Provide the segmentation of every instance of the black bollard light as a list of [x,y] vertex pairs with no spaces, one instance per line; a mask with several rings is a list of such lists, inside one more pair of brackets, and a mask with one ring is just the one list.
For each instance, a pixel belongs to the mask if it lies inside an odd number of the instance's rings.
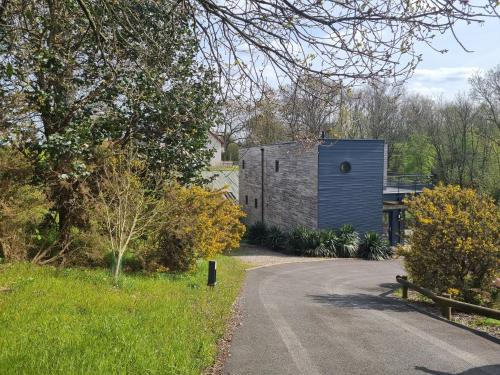
[[215,286],[216,284],[216,261],[209,261],[208,278],[208,286]]

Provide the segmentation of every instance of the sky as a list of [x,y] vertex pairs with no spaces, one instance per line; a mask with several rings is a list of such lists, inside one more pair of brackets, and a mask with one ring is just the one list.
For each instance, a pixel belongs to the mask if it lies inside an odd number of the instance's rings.
[[436,49],[447,49],[448,53],[442,54],[425,45],[418,46],[417,51],[423,54],[423,60],[417,68],[414,74],[407,82],[407,91],[445,99],[451,99],[461,93],[465,93],[469,90],[468,78],[476,72],[484,72],[500,64],[500,19],[492,19],[485,22],[483,26],[475,25],[460,25],[454,30],[464,46],[470,50],[475,51],[470,53],[463,50],[461,46],[455,41],[451,33],[437,37],[433,44]]

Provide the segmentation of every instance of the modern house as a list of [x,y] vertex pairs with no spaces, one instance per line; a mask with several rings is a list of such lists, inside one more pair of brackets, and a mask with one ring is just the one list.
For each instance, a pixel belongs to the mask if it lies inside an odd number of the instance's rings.
[[344,224],[352,224],[359,233],[371,231],[386,234],[392,244],[402,241],[404,229],[404,206],[401,200],[409,193],[422,191],[423,183],[415,183],[411,187],[403,184],[404,180],[396,180],[387,174],[387,148],[383,140],[344,140],[324,139],[312,144],[293,142],[244,148],[240,149],[239,202],[247,214],[246,223],[251,224],[259,221],[288,230],[303,226],[316,229],[337,228]]

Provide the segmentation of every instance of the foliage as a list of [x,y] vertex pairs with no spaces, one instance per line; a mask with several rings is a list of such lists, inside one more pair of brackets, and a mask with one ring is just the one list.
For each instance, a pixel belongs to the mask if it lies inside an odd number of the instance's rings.
[[247,133],[245,146],[249,146],[276,143],[287,139],[286,129],[278,114],[278,109],[279,103],[275,93],[271,90],[268,90],[257,102],[253,109],[253,114],[247,121],[245,125],[245,130]]
[[365,259],[372,260],[376,260],[389,259],[393,256],[393,252],[387,240],[383,238],[380,234],[373,232],[368,232],[364,234],[364,235],[360,243],[358,252],[359,256]]
[[174,183],[164,188],[162,199],[165,203],[159,223],[158,233],[152,241],[152,250],[145,250],[144,256],[149,268],[159,268],[163,267],[173,271],[183,271],[191,269],[195,266],[197,259],[213,257],[222,252],[238,247],[245,228],[240,221],[244,214],[240,207],[225,198],[221,191],[209,191],[197,186],[184,187]]
[[[106,2],[15,0],[2,5],[0,41],[0,78],[2,82],[0,134],[4,140],[24,151],[35,170],[38,182],[45,188],[57,212],[63,240],[74,225],[83,228],[86,224],[77,204],[82,198],[82,185],[92,172],[98,146],[106,139],[122,146],[132,142],[138,146],[152,173],[167,177],[174,175],[184,182],[193,181],[209,161],[211,152],[204,148],[208,130],[218,115],[218,106],[215,97],[215,83],[211,72],[197,62],[198,45],[184,14],[173,12],[169,1]],[[133,32],[125,25],[133,25]]]
[[[462,189],[457,186],[445,186],[441,185],[432,190],[425,189],[422,194],[407,201],[410,213],[414,216],[415,222],[409,248],[404,252],[406,269],[416,284],[429,288],[439,293],[455,288],[459,290],[462,298],[473,301],[474,290],[489,292],[492,281],[500,266],[500,211],[491,198],[471,189]],[[482,300],[487,300],[483,293]]]
[[235,143],[230,142],[227,146],[226,149],[227,150],[222,153],[222,160],[227,161],[229,161],[238,162],[239,158],[239,146]]
[[42,189],[30,184],[33,173],[31,166],[21,153],[8,147],[0,147],[0,256],[8,261],[17,260],[29,260],[30,254],[34,251],[33,247],[36,240],[37,228],[48,213],[50,205]]
[[355,257],[357,253],[359,244],[359,234],[355,231],[354,226],[347,224],[341,226],[341,228],[337,230],[338,245],[336,253],[337,257],[346,258]]
[[268,234],[268,229],[266,225],[264,223],[260,222],[256,222],[248,227],[246,236],[249,243],[251,244],[258,245],[264,245]]
[[332,230],[320,230],[320,244],[317,249],[320,256],[333,257],[337,257],[337,250],[339,246],[339,240],[337,236],[336,231]]
[[271,226],[267,231],[266,237],[264,243],[265,241],[265,246],[273,250],[282,251],[286,249],[287,245],[288,237],[279,227],[275,226]]
[[217,256],[218,271],[223,282],[212,288],[206,286],[207,264],[203,263],[196,272],[181,275],[157,274],[147,277],[140,275],[125,275],[120,279],[121,289],[114,288],[112,278],[108,271],[33,266],[28,264],[10,264],[0,265],[0,287],[7,287],[12,290],[7,293],[0,292],[0,319],[2,330],[0,339],[0,367],[0,373],[7,375],[14,374],[113,374],[127,372],[135,374],[200,374],[215,361],[217,350],[217,343],[224,333],[231,314],[231,307],[240,290],[244,275],[244,266],[232,257]]
[[[144,270],[145,268],[144,260],[139,256],[135,253],[131,252],[126,252],[123,256],[121,263],[121,269],[125,272],[138,272]],[[112,270],[116,269],[116,260],[113,252],[109,252],[104,255],[103,259],[105,267]]]
[[315,230],[304,227],[299,227],[294,230],[290,233],[289,240],[289,245],[294,252],[298,255],[304,255],[308,254],[313,250],[320,246],[321,242],[320,232]]
[[304,251],[302,255],[304,256],[311,257],[333,257],[330,252],[329,249],[319,244],[316,248],[312,249],[308,249]]
[[95,214],[95,219],[108,236],[110,248],[113,254],[114,276],[117,285],[124,255],[128,252],[131,242],[146,234],[152,235],[153,225],[159,218],[163,202],[157,196],[161,191],[161,186],[146,186],[142,180],[148,172],[146,165],[142,160],[138,159],[136,154],[132,148],[121,150],[105,148],[104,153],[103,164],[98,168],[98,175],[96,183],[97,193],[90,197],[91,209]]

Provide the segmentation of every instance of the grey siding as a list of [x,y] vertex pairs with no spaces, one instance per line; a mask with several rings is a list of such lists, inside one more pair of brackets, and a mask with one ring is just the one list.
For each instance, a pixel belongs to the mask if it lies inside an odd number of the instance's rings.
[[[382,233],[383,227],[382,216],[383,202],[382,198],[384,178],[384,142],[376,140],[328,140],[319,146],[319,191],[318,220],[319,228],[337,228],[344,224],[352,224],[358,232],[363,233],[367,231]],[[341,173],[339,166],[344,161],[351,163],[351,171],[347,173]]]
[[[275,225],[287,230],[302,226],[316,228],[318,221],[318,203],[317,199],[318,181],[318,145],[305,145],[294,143],[286,143],[275,145],[267,145],[260,147],[245,148],[240,151],[240,204],[247,214],[246,223],[251,224],[261,220],[262,207],[261,202],[261,148],[264,148],[264,220],[267,225]],[[258,208],[254,207],[254,198],[257,198],[259,203]],[[279,172],[275,171],[276,161],[279,161]],[[249,196],[249,203],[245,205],[245,196]],[[245,169],[242,169],[242,160],[245,160]]]
[[[256,147],[250,148],[240,148],[239,155],[239,201],[240,205],[244,210],[246,214],[244,221],[247,224],[251,224],[261,220],[261,211],[262,207],[261,203],[261,153],[260,148]],[[257,209],[254,205],[255,199],[257,199]],[[248,204],[246,203],[246,199],[248,200]],[[245,166],[243,169],[243,162]]]

